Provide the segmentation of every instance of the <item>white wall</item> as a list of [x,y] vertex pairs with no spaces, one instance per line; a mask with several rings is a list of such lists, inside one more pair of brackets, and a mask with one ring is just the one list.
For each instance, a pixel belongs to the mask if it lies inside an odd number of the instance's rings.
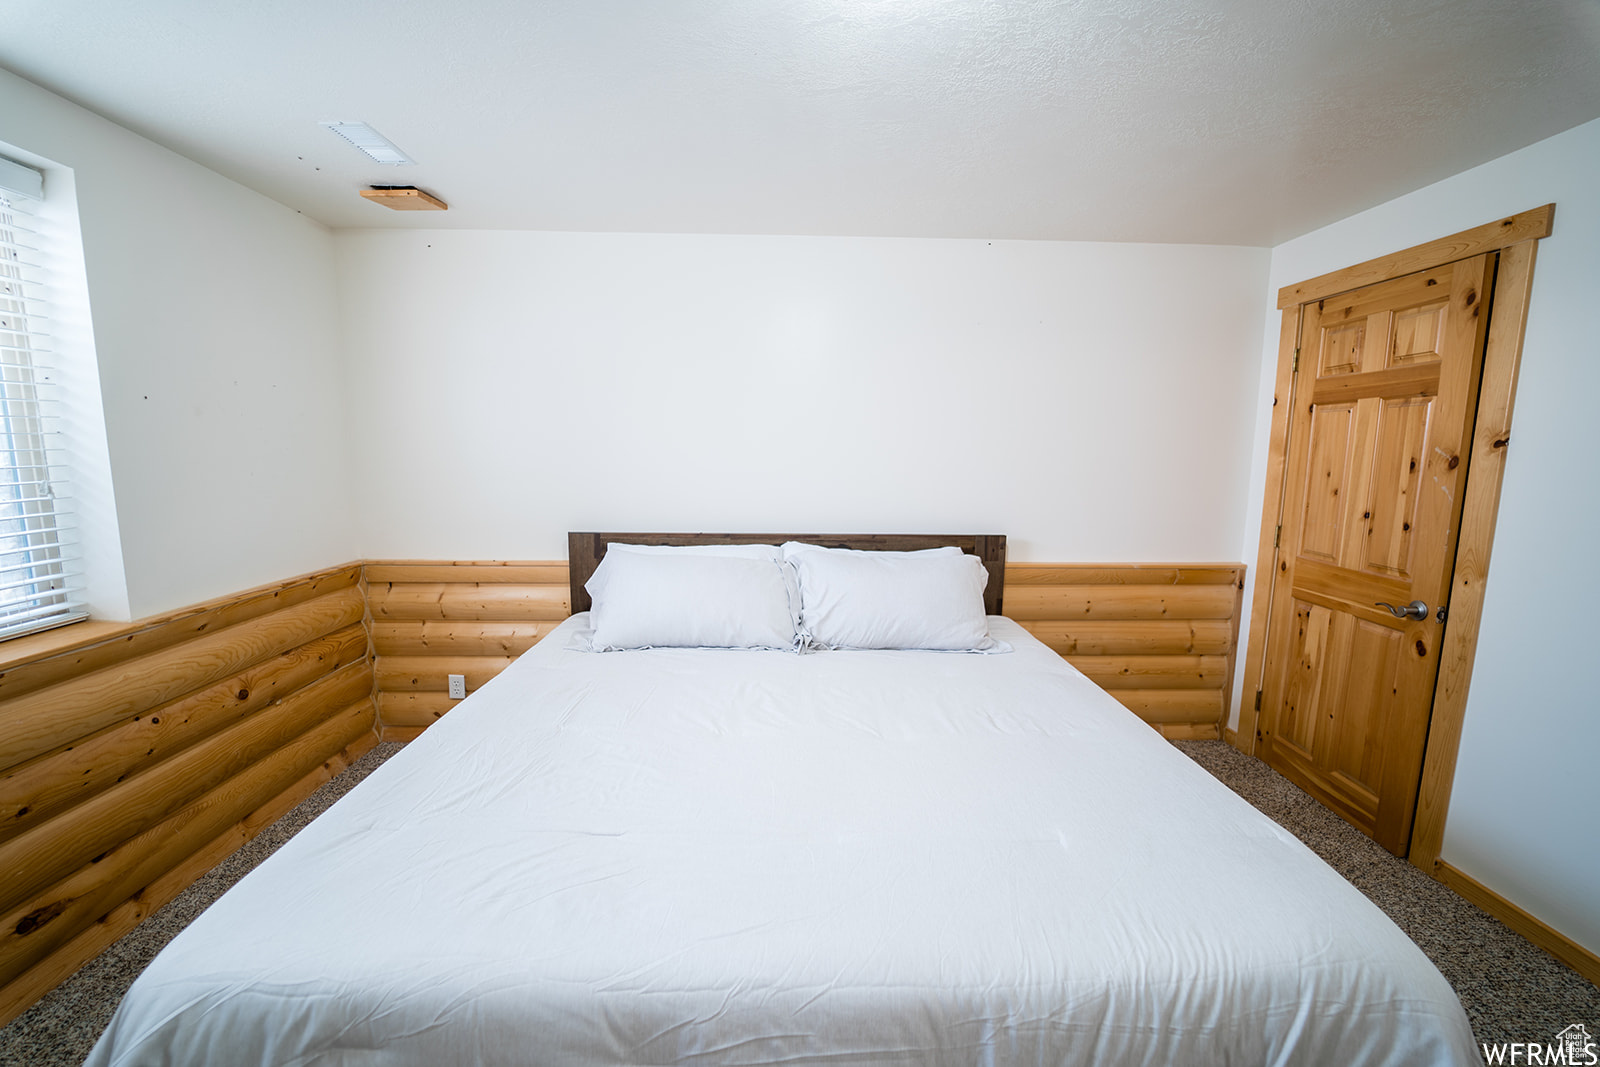
[[347,560],[358,555],[349,510],[345,407],[338,359],[331,233],[289,209],[4,71],[0,71],[0,139],[70,168],[81,220],[89,299],[129,610],[135,618]]
[[[1595,121],[1285,244],[1272,251],[1272,289],[1551,202],[1557,203],[1553,236],[1540,245],[1480,637],[1448,819],[1442,858],[1593,951],[1600,950],[1600,808],[1594,792],[1600,749],[1600,694],[1593,669],[1600,570],[1592,562],[1600,537],[1600,481],[1593,464],[1600,451],[1600,333],[1590,321],[1600,279],[1600,123]],[[1261,358],[1249,524],[1236,552],[1253,561],[1262,493],[1268,414],[1277,351],[1277,313],[1270,313]]]
[[1111,561],[1236,560],[1241,533],[1267,252],[1248,248],[945,240],[344,230],[336,234],[345,342],[354,384],[363,550],[374,557],[564,558],[569,529],[620,529],[1006,532],[1013,559]]

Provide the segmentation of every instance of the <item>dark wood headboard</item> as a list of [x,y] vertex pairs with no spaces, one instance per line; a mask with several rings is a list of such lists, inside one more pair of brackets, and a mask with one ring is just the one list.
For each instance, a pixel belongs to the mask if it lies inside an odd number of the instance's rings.
[[569,569],[572,613],[590,610],[591,600],[584,587],[611,543],[674,546],[724,544],[781,544],[787,541],[800,541],[832,548],[889,551],[908,551],[953,545],[981,559],[990,576],[984,594],[986,614],[1001,615],[1006,547],[1006,535],[935,535],[913,534],[827,535],[811,534],[627,533],[569,532]]

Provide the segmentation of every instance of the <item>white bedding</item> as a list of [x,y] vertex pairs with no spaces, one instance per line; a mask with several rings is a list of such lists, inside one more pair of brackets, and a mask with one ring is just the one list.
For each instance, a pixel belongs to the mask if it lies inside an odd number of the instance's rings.
[[994,657],[925,652],[646,651],[596,654],[566,648],[579,615],[430,729],[241,882],[175,940],[135,983],[88,1063],[107,1064],[1144,1064],[1431,1064],[1479,1062],[1455,994],[1418,949],[1366,899],[1294,839],[1231,793],[1012,622],[992,618],[993,632],[1017,651]]

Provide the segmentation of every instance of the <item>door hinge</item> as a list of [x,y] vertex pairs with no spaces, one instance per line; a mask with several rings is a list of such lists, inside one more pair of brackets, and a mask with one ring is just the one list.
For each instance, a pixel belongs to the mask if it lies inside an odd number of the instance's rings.
[[1300,348],[1296,347],[1293,358],[1291,374],[1297,373],[1300,354]]
[[1280,545],[1282,525],[1280,524],[1275,527],[1274,542],[1274,549],[1278,549]]
[[1261,710],[1263,692],[1259,690],[1255,693],[1254,702],[1254,709],[1258,712]]

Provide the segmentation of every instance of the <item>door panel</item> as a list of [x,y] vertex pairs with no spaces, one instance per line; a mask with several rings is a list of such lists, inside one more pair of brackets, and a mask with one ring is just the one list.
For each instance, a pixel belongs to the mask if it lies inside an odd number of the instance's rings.
[[1393,692],[1400,647],[1399,635],[1393,628],[1351,615],[1341,615],[1350,632],[1351,649],[1349,660],[1370,666],[1364,674],[1347,678],[1346,694],[1340,709],[1344,728],[1337,731],[1332,763],[1335,769],[1357,782],[1377,781],[1381,754],[1379,743],[1388,695]]
[[1326,405],[1312,414],[1309,435],[1310,460],[1307,468],[1301,531],[1302,554],[1332,562],[1339,558],[1344,517],[1340,496],[1348,490],[1355,404]]
[[1423,362],[1435,362],[1440,359],[1438,348],[1448,307],[1448,302],[1439,301],[1400,312],[1395,315],[1393,340],[1386,365],[1390,367]]
[[[1433,614],[1448,593],[1465,471],[1461,462],[1474,414],[1494,257],[1482,256],[1373,286],[1303,307],[1300,349],[1305,358],[1294,385],[1283,515],[1260,722],[1262,757],[1399,855],[1408,843],[1431,705],[1441,624]],[[1378,601],[1404,606],[1416,599],[1429,605],[1425,619],[1394,618]]]
[[1373,472],[1363,511],[1364,539],[1362,569],[1405,578],[1410,577],[1412,537],[1429,421],[1434,404],[1431,398],[1380,401]]
[[1319,375],[1324,376],[1357,373],[1361,370],[1361,360],[1365,342],[1366,325],[1365,319],[1325,329],[1321,341]]
[[1280,709],[1280,725],[1277,735],[1278,746],[1292,748],[1294,756],[1310,761],[1315,740],[1322,673],[1332,614],[1304,600],[1294,603],[1295,627],[1292,634],[1293,646],[1285,651],[1293,662],[1293,668],[1285,680]]

